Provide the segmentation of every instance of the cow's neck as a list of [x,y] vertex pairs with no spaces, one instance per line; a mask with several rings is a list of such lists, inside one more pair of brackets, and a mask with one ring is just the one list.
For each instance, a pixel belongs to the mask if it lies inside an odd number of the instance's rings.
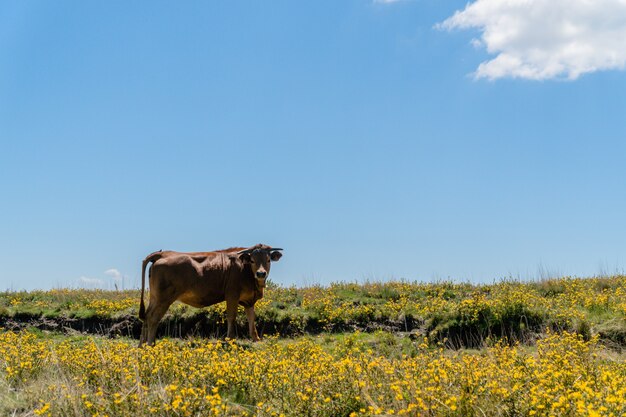
[[255,283],[255,298],[257,299],[259,299],[263,298],[264,292],[264,288],[259,286],[258,283]]
[[245,273],[249,276],[248,285],[252,284],[251,285],[254,293],[255,300],[257,300],[263,298],[264,292],[264,288],[259,286],[257,281],[254,276],[251,268],[247,265],[245,269],[244,268]]

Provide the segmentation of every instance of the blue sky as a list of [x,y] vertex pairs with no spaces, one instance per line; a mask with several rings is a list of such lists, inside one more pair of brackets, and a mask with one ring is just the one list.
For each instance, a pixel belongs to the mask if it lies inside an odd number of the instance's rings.
[[86,286],[138,285],[142,257],[157,249],[192,251],[265,243],[285,248],[283,259],[272,268],[271,278],[282,285],[394,279],[490,282],[505,277],[532,279],[549,275],[591,275],[623,271],[626,259],[626,122],[625,37],[626,11],[618,0],[604,0],[590,13],[588,2],[532,0],[524,10],[512,0],[446,1],[425,0],[376,2],[357,0],[304,2],[5,2],[0,9],[0,290]]

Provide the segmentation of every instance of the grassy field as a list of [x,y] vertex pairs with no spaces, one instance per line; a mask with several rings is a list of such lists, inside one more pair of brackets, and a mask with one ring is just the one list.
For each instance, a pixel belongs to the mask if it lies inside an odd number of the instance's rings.
[[428,284],[400,282],[359,284],[334,284],[328,287],[284,288],[272,286],[258,305],[259,328],[264,330],[264,341],[256,344],[243,339],[225,342],[218,338],[225,332],[223,304],[200,310],[174,304],[162,326],[162,337],[154,348],[136,348],[138,292],[63,290],[0,293],[0,415],[15,416],[205,416],[212,415],[315,416],[398,415],[441,416],[621,416],[626,415],[626,299],[626,276],[600,278],[548,280],[534,283],[504,282],[481,286],[447,283]]
[[[395,332],[412,332],[427,336],[433,342],[444,342],[448,348],[481,347],[485,339],[505,339],[530,344],[547,330],[576,332],[587,339],[596,334],[603,343],[619,348],[626,345],[626,275],[600,278],[572,279],[567,278],[527,283],[505,281],[489,285],[454,284],[445,282],[432,284],[399,282],[356,284],[338,283],[327,287],[315,286],[302,288],[270,286],[256,306],[258,327],[263,334],[279,334],[286,336],[360,330],[368,332],[380,329]],[[44,330],[74,330],[105,335],[137,337],[141,323],[137,319],[139,291],[58,290],[0,293],[0,326],[11,329],[34,327]],[[225,308],[223,303],[204,309],[197,309],[175,302],[162,322],[160,334],[176,337],[192,336],[221,337],[225,332]],[[238,320],[243,329],[245,317],[239,313]]]

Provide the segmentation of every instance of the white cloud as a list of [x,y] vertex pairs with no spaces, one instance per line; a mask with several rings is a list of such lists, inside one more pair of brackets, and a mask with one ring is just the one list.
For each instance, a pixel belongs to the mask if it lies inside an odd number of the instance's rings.
[[115,269],[116,268],[112,268],[105,271],[104,274],[110,276],[113,280],[118,281],[119,281],[122,279],[122,275],[119,270]]
[[125,277],[118,269],[114,268],[110,268],[103,272],[106,277],[102,279],[85,276],[81,276],[78,280],[78,285],[84,287],[92,288],[111,289],[113,288],[118,289],[118,285],[123,283]]
[[103,285],[103,280],[95,278],[91,278],[83,276],[82,275],[79,279],[79,281],[83,284],[85,284],[92,287],[99,287]]
[[583,74],[603,70],[624,69],[626,62],[626,0],[477,0],[435,27],[448,30],[476,28],[481,31],[480,39],[471,40],[474,46],[485,47],[488,53],[497,55],[492,59],[481,63],[475,73],[476,78],[498,79],[506,77],[539,80],[558,78],[574,80]]

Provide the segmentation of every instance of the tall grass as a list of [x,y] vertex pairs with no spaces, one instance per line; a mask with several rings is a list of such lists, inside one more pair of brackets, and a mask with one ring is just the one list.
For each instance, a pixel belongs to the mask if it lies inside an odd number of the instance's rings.
[[[443,282],[435,283],[403,282],[334,283],[328,286],[292,287],[270,286],[256,307],[259,330],[265,334],[299,335],[308,333],[385,330],[420,333],[428,336],[430,340],[448,343],[449,347],[480,347],[485,340],[503,339],[509,342],[531,343],[548,330],[576,332],[588,339],[594,335],[617,348],[623,346],[626,339],[626,276],[620,275],[612,277],[544,279],[538,282],[503,281],[490,285]],[[140,326],[136,318],[139,301],[139,291],[65,290],[0,293],[0,325],[21,327],[28,322],[43,329],[48,328],[42,319],[57,320],[56,327],[137,336]],[[160,335],[220,337],[224,332],[225,310],[223,303],[199,310],[175,302],[162,322]],[[245,316],[239,313],[238,322],[241,329],[245,329]]]

